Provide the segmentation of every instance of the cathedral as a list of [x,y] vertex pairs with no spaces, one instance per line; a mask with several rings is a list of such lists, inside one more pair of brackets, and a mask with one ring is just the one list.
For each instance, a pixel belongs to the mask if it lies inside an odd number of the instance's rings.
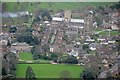
[[[64,11],[64,16],[62,17],[53,17],[52,20],[52,24],[56,25],[57,27],[59,23],[60,24],[64,24],[66,27],[66,33],[69,34],[74,34],[78,33],[79,30],[81,36],[82,35],[88,36],[93,34],[93,14],[89,12],[90,13],[86,16],[83,16],[85,17],[81,19],[77,18],[76,17],[75,19],[76,15],[73,14],[76,14],[76,13],[72,13],[69,9],[69,11]],[[78,15],[82,16],[79,14],[77,12],[77,15],[78,18],[80,16]]]

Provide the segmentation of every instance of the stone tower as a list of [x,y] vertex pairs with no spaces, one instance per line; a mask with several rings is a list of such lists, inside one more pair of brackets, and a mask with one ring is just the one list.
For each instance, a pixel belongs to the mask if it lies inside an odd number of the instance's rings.
[[71,17],[71,11],[69,10],[70,11],[65,11],[64,14],[65,21],[70,21]]
[[91,13],[90,12],[86,18],[85,16],[85,30],[84,31],[86,36],[92,35],[93,33],[93,14]]

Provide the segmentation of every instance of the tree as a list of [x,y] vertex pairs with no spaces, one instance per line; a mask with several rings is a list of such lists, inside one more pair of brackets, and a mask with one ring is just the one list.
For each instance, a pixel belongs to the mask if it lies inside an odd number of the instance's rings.
[[39,56],[38,56],[40,52],[40,49],[38,45],[35,45],[31,50],[31,51],[33,55],[33,59],[35,60],[39,59]]
[[59,56],[55,53],[51,53],[51,58],[57,58]]
[[35,22],[39,22],[41,20],[39,16],[38,16],[34,19],[33,24]]
[[31,33],[32,33],[34,29],[28,28],[27,27],[26,32]]
[[80,78],[81,77],[85,80],[95,80],[93,75],[92,72],[86,70],[85,72],[84,70],[82,74],[80,74]]
[[83,44],[83,48],[88,54],[90,51],[89,46],[85,44],[84,46]]
[[42,25],[40,29],[40,31],[41,33],[45,31],[46,30],[45,26]]
[[45,21],[44,17],[45,18],[46,16],[49,21],[53,20],[52,19],[52,16],[51,18],[49,11],[45,10],[47,11],[43,11],[43,13],[41,15],[43,20]]
[[84,50],[89,48],[89,46],[87,45],[83,45],[83,48]]
[[11,46],[10,40],[8,40],[7,45],[7,46]]
[[60,78],[64,78],[66,80],[69,78],[71,78],[71,73],[69,71],[65,70],[61,72],[60,73]]
[[78,64],[78,62],[77,58],[72,55],[70,55],[66,56],[65,57],[63,56],[59,61],[59,63],[63,63],[74,64]]
[[24,15],[23,17],[24,21],[24,23],[28,23],[29,20],[29,16],[28,15]]
[[32,6],[33,6],[33,3],[29,4]]
[[35,80],[36,79],[35,74],[32,69],[31,66],[28,66],[26,72],[26,76],[24,77],[28,80]]
[[50,58],[55,62],[57,62],[58,57],[58,53],[51,53],[51,54]]
[[120,0],[119,2],[110,6],[110,8],[115,9],[120,9]]
[[69,56],[68,56],[65,62],[67,63],[74,64],[78,64],[78,62],[77,58],[72,55],[71,55]]
[[42,46],[42,48],[44,51],[45,52],[49,52],[49,48],[50,49],[48,44],[46,44]]
[[17,28],[15,27],[10,27],[9,30],[10,33],[15,33],[17,30]]
[[35,36],[33,36],[30,34],[21,34],[23,35],[17,36],[17,41],[20,42],[25,42],[30,45],[36,45],[40,44],[40,40]]

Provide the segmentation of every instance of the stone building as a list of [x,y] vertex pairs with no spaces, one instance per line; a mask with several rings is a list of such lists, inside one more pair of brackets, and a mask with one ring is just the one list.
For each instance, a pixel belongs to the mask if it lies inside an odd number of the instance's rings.
[[30,46],[26,43],[13,43],[11,46],[11,51],[17,50],[15,51],[19,52],[31,52],[31,50],[33,46]]
[[84,28],[85,28],[84,31],[85,35],[87,35],[88,36],[93,34],[93,13],[89,12],[88,16],[86,17],[85,17],[84,21],[85,19],[85,22],[84,25],[85,23]]

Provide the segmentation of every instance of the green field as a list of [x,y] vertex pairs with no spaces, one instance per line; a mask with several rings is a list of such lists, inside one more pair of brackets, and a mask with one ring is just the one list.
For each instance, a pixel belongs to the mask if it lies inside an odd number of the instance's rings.
[[37,60],[33,60],[32,53],[24,52],[20,53],[19,54],[19,61],[30,61],[34,62],[39,61],[42,63],[47,63],[51,61],[47,60],[40,60],[42,59]]
[[107,31],[102,31],[104,32],[100,32],[99,35],[109,35],[110,34],[112,36],[118,35],[120,33],[117,31],[109,31],[111,32]]
[[22,60],[33,60],[32,53],[22,52],[23,53],[19,53],[19,59]]
[[83,70],[83,67],[78,65],[71,65],[57,64],[18,64],[17,67],[17,72],[16,70],[17,78],[24,78],[25,76],[26,68],[30,65],[32,67],[33,71],[35,74],[37,78],[59,78],[61,72],[65,70],[69,71],[71,75],[71,78],[79,78],[80,74]]
[[49,9],[47,10],[51,9],[55,11],[58,11],[62,9],[63,10],[69,10],[67,9],[74,10],[72,9],[77,10],[79,9],[84,10],[84,8],[89,7],[93,7],[104,6],[108,5],[108,6],[114,3],[110,2],[112,3],[108,2],[103,2],[105,3],[101,2],[58,2],[60,3],[56,2],[45,2],[35,3],[37,2],[31,3],[26,3],[22,2],[18,4],[19,3],[12,2],[8,2],[7,1],[6,6],[7,4],[6,11],[12,11],[10,12],[14,11],[12,12],[17,11],[23,11],[27,10],[31,12],[32,12],[39,9]]

